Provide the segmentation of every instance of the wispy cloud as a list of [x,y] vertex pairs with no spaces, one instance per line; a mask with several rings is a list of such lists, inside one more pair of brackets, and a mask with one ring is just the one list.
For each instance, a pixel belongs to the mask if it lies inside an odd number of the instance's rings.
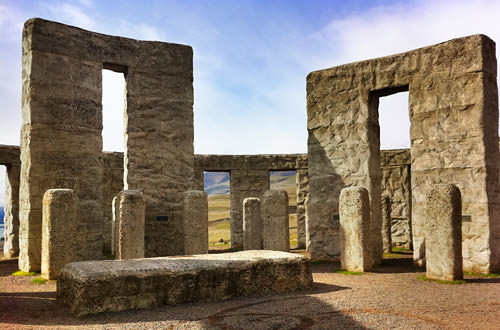
[[[64,23],[86,29],[93,29],[96,25],[95,20],[89,15],[79,6],[66,2],[64,3],[53,3],[47,4],[47,8],[51,14],[58,18],[57,20]],[[92,2],[87,2],[85,3],[89,4]]]

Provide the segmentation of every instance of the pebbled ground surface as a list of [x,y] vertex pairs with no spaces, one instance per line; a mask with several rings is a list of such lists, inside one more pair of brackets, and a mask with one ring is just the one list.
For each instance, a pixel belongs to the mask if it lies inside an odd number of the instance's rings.
[[43,328],[87,328],[112,329],[116,328],[137,329],[420,329],[500,329],[500,278],[466,277],[467,284],[453,285],[419,281],[416,276],[424,274],[422,270],[412,268],[411,256],[404,254],[391,254],[391,259],[385,259],[383,264],[372,272],[358,276],[333,273],[340,268],[338,263],[328,262],[313,265],[314,286],[312,290],[269,296],[232,299],[208,304],[192,304],[162,307],[146,310],[135,310],[117,313],[106,313],[79,319],[72,316],[67,308],[55,300],[55,282],[40,284],[31,284],[32,276],[21,277],[9,275],[17,270],[17,259],[0,259],[0,329]]

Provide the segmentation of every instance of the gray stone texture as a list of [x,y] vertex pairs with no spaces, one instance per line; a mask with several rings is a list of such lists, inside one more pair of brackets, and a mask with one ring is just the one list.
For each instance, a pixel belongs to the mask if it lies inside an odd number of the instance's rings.
[[243,250],[259,250],[263,248],[263,231],[261,215],[261,204],[259,198],[245,198],[243,202]]
[[[125,124],[126,151],[125,156],[124,189],[143,189],[148,207],[146,215],[146,252],[148,256],[182,253],[182,193],[188,189],[194,177],[193,127],[192,48],[187,46],[158,42],[148,42],[104,35],[41,19],[32,19],[25,23],[23,38],[23,119],[21,146],[22,166],[21,170],[20,233],[20,268],[26,271],[40,269],[41,223],[41,199],[43,192],[53,187],[74,189],[79,201],[78,256],[80,260],[101,258],[103,248],[103,179],[101,86],[103,68],[124,72],[127,86]],[[156,223],[156,215],[168,215],[172,221]]]
[[266,250],[271,250],[288,252],[290,248],[289,225],[288,202],[288,196],[286,191],[274,190],[268,190],[264,192],[261,201],[261,215],[263,230],[263,248]]
[[0,164],[6,167],[4,212],[4,235],[3,250],[4,256],[10,258],[18,256],[19,252],[19,194],[20,168],[21,164],[19,147],[15,146],[0,145]]
[[383,250],[386,254],[392,251],[392,247],[391,226],[391,202],[390,197],[386,196],[382,196],[381,206],[382,208],[382,232]]
[[340,224],[340,243],[341,269],[349,271],[364,272],[371,269],[372,263],[372,254],[370,216],[370,204],[368,191],[366,188],[354,187],[343,188],[340,194],[339,208]]
[[76,261],[76,251],[74,243],[77,235],[77,222],[78,202],[75,192],[71,189],[50,189],[44,194],[43,200],[42,240],[41,263],[41,273],[44,278],[51,280],[57,279],[61,269],[65,264]]
[[207,194],[203,191],[188,191],[184,193],[184,215],[183,219],[184,235],[184,255],[203,254],[208,254],[208,201]]
[[380,156],[382,177],[381,182],[381,194],[390,197],[391,201],[391,235],[392,247],[412,249],[411,220],[411,204],[412,200],[411,191],[411,154],[410,149],[395,149],[393,150],[381,150]]
[[462,262],[462,210],[460,189],[453,185],[437,185],[430,189],[426,196],[425,248],[426,278],[451,281],[463,279]]
[[485,272],[500,269],[500,239],[498,121],[498,104],[496,74],[495,43],[483,35],[475,35],[391,56],[353,63],[310,73],[307,78],[308,146],[308,158],[310,182],[309,217],[309,250],[313,258],[336,256],[335,243],[329,243],[336,235],[336,227],[331,220],[338,212],[338,200],[341,188],[348,186],[360,186],[368,188],[371,204],[371,222],[373,261],[379,263],[382,255],[380,192],[381,182],[378,113],[378,97],[409,89],[409,109],[411,125],[411,161],[413,242],[416,264],[421,263],[423,256],[422,246],[424,241],[423,226],[425,222],[425,187],[438,183],[456,183],[462,192],[462,213],[471,215],[471,221],[463,224],[464,269]]
[[306,249],[306,212],[305,208],[306,200],[308,196],[309,192],[309,180],[308,173],[307,169],[297,169],[296,173],[297,193],[297,217],[298,239],[298,249]]
[[143,193],[137,190],[124,190],[118,194],[115,204],[115,211],[118,216],[118,222],[115,222],[115,237],[116,241],[115,246],[115,260],[129,259],[144,258],[145,254],[144,248],[145,242],[145,199]]
[[296,254],[271,251],[243,251],[234,253],[141,259],[122,261],[91,261],[72,263],[64,266],[57,283],[57,299],[68,305],[72,313],[79,316],[109,311],[120,311],[137,308],[150,308],[164,304],[176,304],[222,300],[237,296],[266,295],[303,289],[312,288],[312,277],[309,259]]
[[103,162],[104,164],[102,181],[103,197],[103,212],[104,216],[103,227],[103,253],[106,255],[114,255],[114,251],[112,254],[112,235],[113,211],[112,202],[114,197],[124,190],[123,177],[123,153],[117,152],[103,152]]

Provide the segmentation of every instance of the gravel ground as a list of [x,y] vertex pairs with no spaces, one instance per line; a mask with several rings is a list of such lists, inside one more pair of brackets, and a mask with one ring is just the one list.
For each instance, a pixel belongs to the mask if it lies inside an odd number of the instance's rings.
[[424,274],[421,270],[414,269],[408,256],[402,255],[403,259],[385,259],[383,265],[372,272],[359,276],[334,273],[339,267],[338,263],[313,264],[314,286],[312,290],[262,297],[238,298],[214,303],[165,306],[147,310],[134,310],[117,313],[106,313],[79,319],[72,316],[67,308],[55,300],[55,283],[31,284],[32,277],[20,277],[9,275],[17,269],[17,260],[11,259],[0,260],[0,329],[37,328],[88,328],[111,329],[115,328],[136,329],[420,329],[500,329],[500,278],[467,277],[467,284],[452,285],[418,281],[416,276]]

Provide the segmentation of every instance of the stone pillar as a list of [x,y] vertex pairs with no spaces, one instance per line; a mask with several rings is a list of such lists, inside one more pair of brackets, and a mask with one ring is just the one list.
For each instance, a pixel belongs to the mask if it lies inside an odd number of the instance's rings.
[[392,251],[391,222],[392,224],[391,211],[391,199],[387,196],[382,196],[382,231],[383,249],[386,254]]
[[243,199],[251,197],[260,198],[264,192],[270,188],[270,177],[269,170],[231,170],[230,175],[230,212],[231,248],[243,248]]
[[119,260],[124,259],[129,259],[144,258],[144,246],[145,224],[145,199],[143,193],[137,190],[124,190],[118,194],[116,201],[119,215],[117,226],[115,234],[115,238],[117,241],[115,248],[115,259]]
[[102,183],[103,187],[103,210],[104,214],[103,221],[103,250],[104,254],[109,255],[109,254],[113,255],[114,251],[112,246],[113,228],[113,211],[112,202],[114,197],[124,189],[123,178],[123,153],[115,152],[103,152],[103,161],[104,163]]
[[261,215],[261,206],[260,199],[256,198],[246,198],[243,202],[243,246],[244,250],[258,250],[262,249],[262,239],[263,241],[262,232],[263,234]]
[[195,171],[194,169],[194,177],[193,190],[197,190],[204,191],[204,172],[205,171],[196,169]]
[[112,214],[111,235],[111,254],[114,258],[115,257],[118,250],[118,232],[117,234],[118,227],[119,215],[120,213],[119,208],[118,195],[112,199]]
[[455,185],[435,185],[426,195],[426,213],[425,236],[426,274],[427,278],[450,281],[463,279],[462,260],[462,217],[461,212],[462,208],[460,191]]
[[288,252],[290,248],[289,230],[288,197],[286,191],[270,190],[264,192],[262,199],[261,212],[263,227],[263,248],[266,250],[275,250]]
[[203,191],[192,191],[186,191],[184,194],[184,215],[183,219],[184,237],[184,254],[188,255],[197,254],[208,254],[208,201],[207,194]]
[[306,249],[306,216],[305,205],[307,196],[309,192],[309,184],[308,169],[297,169],[296,174],[297,198],[297,218],[298,240],[298,249]]
[[20,172],[20,164],[11,164],[6,166],[6,176],[5,185],[6,183],[4,218],[4,256],[10,258],[18,256],[19,252],[19,194]]
[[71,189],[50,189],[44,194],[43,199],[42,241],[41,262],[41,272],[43,277],[52,280],[57,279],[60,269],[67,263],[76,261],[76,250],[75,241],[77,234],[77,200],[75,192]]
[[368,191],[364,188],[353,187],[343,188],[340,194],[339,208],[340,224],[341,269],[350,271],[363,272],[371,269],[372,263],[371,259],[370,206]]

